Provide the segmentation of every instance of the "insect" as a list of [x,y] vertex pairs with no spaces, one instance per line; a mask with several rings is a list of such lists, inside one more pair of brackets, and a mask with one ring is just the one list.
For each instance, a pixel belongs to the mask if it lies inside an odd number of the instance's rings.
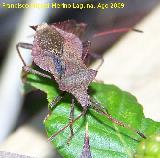
[[[70,119],[69,123],[50,137],[49,140],[52,140],[58,133],[62,132],[65,128],[70,127],[71,135],[68,140],[68,143],[74,134],[72,126],[73,123],[85,114],[88,108],[91,107],[103,115],[104,115],[113,122],[119,125],[129,129],[135,132],[141,136],[141,137],[146,138],[143,133],[135,129],[112,117],[97,101],[90,97],[87,92],[89,84],[96,78],[97,70],[90,69],[85,65],[84,61],[86,57],[90,52],[90,47],[91,43],[88,41],[82,42],[80,39],[81,34],[85,32],[86,24],[82,23],[78,23],[73,20],[63,21],[65,22],[54,23],[50,25],[45,23],[35,26],[31,26],[32,29],[35,30],[35,34],[33,44],[23,43],[19,43],[16,45],[17,51],[22,61],[24,66],[22,67],[24,71],[39,75],[43,77],[51,79],[53,77],[58,84],[61,91],[71,93],[77,100],[80,104],[82,106],[83,110],[80,115],[73,119],[74,105],[74,99],[72,99],[71,110],[70,115]],[[38,71],[26,65],[26,64],[22,57],[19,48],[32,49],[31,55],[34,63],[42,69],[50,73],[50,75],[45,74]],[[58,97],[50,104],[52,108],[62,97]]]

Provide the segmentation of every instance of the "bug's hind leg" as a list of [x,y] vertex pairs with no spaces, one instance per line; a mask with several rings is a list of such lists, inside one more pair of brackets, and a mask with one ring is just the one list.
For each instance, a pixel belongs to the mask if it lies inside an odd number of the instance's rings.
[[102,106],[101,105],[101,104],[97,102],[97,101],[92,98],[90,99],[91,103],[91,107],[97,111],[99,113],[100,113],[105,116],[111,121],[119,126],[121,126],[134,132],[135,133],[136,133],[143,138],[146,139],[146,137],[143,133],[127,124],[123,123],[125,122],[120,121],[117,119],[112,117],[112,115],[107,111],[109,110],[107,110]]
[[48,140],[51,141],[60,133],[65,130],[65,129],[71,125],[76,121],[80,119],[81,117],[85,115],[87,111],[87,107],[84,107],[82,112],[74,119],[62,128],[58,131],[50,136]]
[[71,140],[74,135],[73,126],[73,124],[70,124],[73,122],[74,118],[74,106],[75,102],[74,104],[74,99],[72,99],[71,107],[69,120],[70,126],[69,124],[70,131],[70,135],[68,139],[67,140],[67,144],[69,144]]
[[84,42],[83,43],[83,47],[82,60],[85,61],[86,65],[89,65],[90,58],[88,57],[96,58],[94,59],[99,59],[100,61],[100,63],[96,69],[97,70],[101,67],[104,61],[103,57],[99,54],[94,53],[90,51],[91,46],[91,42],[90,41],[86,41]]
[[31,50],[33,46],[32,44],[26,43],[21,43],[21,42],[17,44],[16,47],[18,54],[24,66],[21,68],[26,72],[27,72],[41,76],[47,78],[51,79],[51,76],[48,75],[40,72],[36,70],[35,70],[29,66],[28,67],[22,56],[20,52],[19,48],[30,49]]

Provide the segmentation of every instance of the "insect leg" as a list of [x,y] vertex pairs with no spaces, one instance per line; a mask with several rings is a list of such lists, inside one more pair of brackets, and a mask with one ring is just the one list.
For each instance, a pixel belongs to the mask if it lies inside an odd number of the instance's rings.
[[17,51],[20,58],[24,66],[21,68],[26,72],[27,72],[39,75],[40,76],[51,79],[52,78],[48,75],[42,73],[36,70],[35,70],[29,66],[28,67],[22,56],[21,55],[19,48],[30,49],[32,49],[33,45],[28,43],[18,43],[16,46]]
[[103,57],[102,56],[102,55],[95,53],[92,52],[92,53],[87,54],[96,59],[98,59],[100,60],[100,63],[96,69],[96,70],[100,70],[98,69],[103,65],[104,61]]
[[[85,60],[87,57],[87,55],[91,57],[96,59],[100,59],[101,61],[96,70],[98,70],[102,65],[104,61],[103,57],[99,54],[94,53],[92,52],[93,53],[90,52],[91,42],[90,41],[86,41],[84,42],[83,43],[83,47],[82,60]],[[86,64],[89,65],[89,60],[88,61],[87,59]]]
[[20,47],[26,49],[32,49],[33,45],[28,43],[23,43],[19,42],[21,43],[16,44],[16,48],[19,56],[21,60],[22,61],[24,66],[26,66],[26,64],[22,56],[21,55],[19,48]]
[[70,122],[58,131],[50,136],[48,140],[51,141],[60,133],[72,124],[86,114],[87,108],[88,107],[84,107],[83,111],[73,120],[71,121],[73,122]]
[[125,124],[124,122],[120,121],[115,118],[111,117],[113,116],[105,109],[104,111],[104,107],[103,107],[97,102],[93,99],[90,100],[92,105],[90,106],[98,112],[98,113],[102,113],[101,114],[106,116],[109,120],[118,125],[128,129],[136,133],[142,137],[142,138],[146,139],[146,136],[138,130],[134,128],[129,125]]
[[54,108],[52,107],[56,107],[55,106],[59,101],[60,103],[60,101],[66,93],[67,92],[62,92],[62,94],[54,98],[49,105],[49,108],[50,110]]
[[29,66],[23,66],[22,69],[26,72],[27,72],[41,76],[45,78],[53,79],[51,77],[51,76],[48,75],[40,72],[36,70],[35,70]]
[[62,94],[54,98],[48,106],[48,109],[49,111],[46,117],[44,119],[44,123],[46,121],[51,114],[52,110],[59,101],[60,103],[60,101],[66,93],[67,92],[62,92]]
[[91,42],[90,41],[87,41],[83,42],[83,47],[82,60],[86,60],[84,59],[88,56],[86,55],[89,54],[91,46]]
[[[69,120],[70,123],[73,122],[74,118],[74,99],[72,99],[71,108]],[[74,135],[73,127],[71,123],[69,127],[70,127],[70,132],[71,132],[69,137],[67,141],[67,144],[69,144],[71,140]]]

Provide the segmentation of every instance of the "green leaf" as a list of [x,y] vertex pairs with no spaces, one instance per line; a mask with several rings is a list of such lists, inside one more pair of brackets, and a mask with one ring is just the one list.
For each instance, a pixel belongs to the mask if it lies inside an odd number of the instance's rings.
[[[69,127],[55,137],[52,142],[62,156],[68,158],[76,158],[80,157],[83,145],[84,139],[86,121],[89,125],[90,146],[91,152],[93,157],[98,158],[128,158],[132,157],[136,150],[137,145],[142,138],[134,132],[114,124],[105,117],[91,109],[90,108],[85,117],[81,118],[75,122],[73,126],[75,135],[68,146],[66,142],[70,134]],[[160,131],[160,123],[144,117],[142,106],[138,103],[135,97],[129,93],[124,91],[113,85],[108,85],[100,83],[92,83],[89,88],[89,94],[106,108],[113,117],[128,124],[144,133],[147,136]],[[65,125],[69,122],[69,118],[71,99],[71,95],[67,94],[62,100],[54,109],[48,119],[44,123],[48,137],[59,130]],[[27,84],[29,84],[35,88],[39,89],[48,94],[47,95],[48,102],[51,102],[56,96],[60,95],[57,84],[51,80],[42,78],[35,75],[29,74],[27,78]],[[76,102],[74,117],[78,116],[82,110],[81,106]]]
[[151,135],[146,139],[142,141],[138,144],[137,150],[135,155],[134,158],[138,158],[142,157],[144,158],[151,157],[149,158],[154,157],[159,158],[160,156],[160,134],[153,134],[155,135]]

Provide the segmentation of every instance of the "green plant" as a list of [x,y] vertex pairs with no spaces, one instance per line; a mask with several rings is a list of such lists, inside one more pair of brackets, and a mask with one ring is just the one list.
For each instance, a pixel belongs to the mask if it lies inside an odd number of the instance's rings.
[[[82,118],[75,122],[73,126],[75,134],[68,146],[66,142],[70,132],[68,128],[56,136],[52,141],[52,142],[62,156],[72,158],[79,157],[81,153],[84,139],[85,127],[87,121],[89,125],[90,145],[92,154],[93,157],[98,158],[106,157],[113,158],[128,158],[133,157],[137,146],[142,139],[140,136],[127,129],[118,126],[114,124],[105,117],[99,114],[90,108],[84,118]],[[142,106],[138,103],[136,98],[128,92],[123,91],[117,87],[113,85],[108,85],[100,83],[92,83],[89,88],[89,94],[106,108],[110,113],[114,117],[128,124],[144,133],[147,136],[160,131],[160,123],[144,117]],[[63,127],[68,121],[70,110],[71,98],[68,93],[63,99],[53,110],[51,114],[48,118],[44,123],[48,137]],[[38,75],[29,74],[27,77],[26,84],[31,87],[39,89],[47,94],[47,99],[49,103],[57,96],[60,95],[58,88],[56,83],[51,80],[37,76]],[[75,109],[75,117],[82,111],[81,107],[76,102]]]
[[148,137],[148,138],[140,142],[138,145],[136,153],[134,156],[134,158],[160,158],[160,134],[155,134]]

